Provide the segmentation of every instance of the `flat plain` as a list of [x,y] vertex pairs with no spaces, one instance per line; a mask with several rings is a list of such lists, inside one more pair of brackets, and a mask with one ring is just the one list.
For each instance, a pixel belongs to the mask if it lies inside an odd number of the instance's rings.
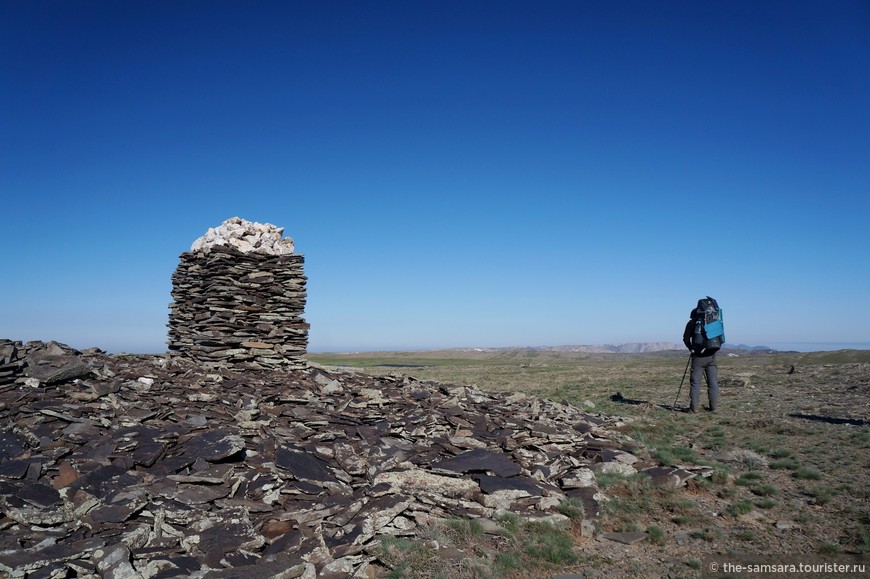
[[[711,562],[745,560],[759,555],[762,564],[777,557],[805,562],[842,561],[867,564],[870,547],[870,351],[858,350],[804,353],[788,352],[753,353],[723,350],[718,356],[721,395],[719,412],[683,413],[688,403],[689,379],[680,384],[689,357],[679,351],[642,354],[593,354],[524,349],[327,354],[308,354],[312,363],[375,374],[394,373],[494,391],[517,391],[580,407],[590,413],[625,417],[624,433],[642,445],[650,455],[666,465],[711,466],[712,476],[694,479],[678,490],[653,487],[640,477],[600,477],[596,482],[609,499],[594,538],[581,538],[579,528],[567,529],[573,545],[543,566],[540,559],[528,561],[529,546],[513,543],[509,549],[469,526],[454,536],[461,556],[451,562],[427,560],[413,545],[398,545],[393,576],[546,577],[572,572],[584,577],[631,576],[695,576],[709,573]],[[602,539],[602,535],[614,532],[645,534],[640,542],[628,545]]]

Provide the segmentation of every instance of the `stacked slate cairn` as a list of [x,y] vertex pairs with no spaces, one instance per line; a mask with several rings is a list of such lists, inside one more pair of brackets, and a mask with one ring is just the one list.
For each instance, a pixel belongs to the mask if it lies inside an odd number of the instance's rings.
[[193,243],[190,251],[180,255],[180,263],[172,277],[173,287],[171,293],[174,301],[170,306],[168,347],[170,356],[192,360],[206,367],[246,370],[288,370],[304,368],[309,325],[302,318],[306,300],[306,278],[303,272],[304,257],[294,253],[293,239],[283,236],[283,229],[270,224],[257,223],[234,217],[211,229]]

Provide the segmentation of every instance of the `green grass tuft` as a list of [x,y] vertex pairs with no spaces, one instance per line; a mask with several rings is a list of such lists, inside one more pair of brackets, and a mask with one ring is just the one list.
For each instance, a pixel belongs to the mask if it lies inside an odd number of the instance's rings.
[[761,443],[754,441],[750,441],[747,446],[752,450],[764,454],[769,454],[768,448]]
[[761,474],[757,472],[753,471],[741,474],[734,482],[738,485],[745,486],[750,486],[754,484],[763,478]]
[[772,496],[776,496],[779,492],[777,488],[770,485],[759,485],[750,489],[752,493],[761,496],[765,497]]
[[648,536],[649,541],[656,544],[663,544],[665,541],[664,533],[662,529],[655,525],[651,525],[647,527],[646,532]]
[[394,567],[386,576],[390,579],[400,579],[407,576],[414,569],[425,567],[434,557],[434,550],[420,543],[405,538],[385,535],[381,539],[380,558]]
[[595,474],[595,484],[601,489],[606,489],[617,484],[623,483],[630,477],[616,472],[602,472]]
[[526,527],[529,534],[529,543],[525,549],[525,553],[535,562],[550,565],[564,565],[573,563],[578,560],[578,556],[573,550],[572,538],[563,529],[547,523],[529,523]]
[[521,521],[519,517],[513,513],[505,512],[496,517],[496,521],[501,524],[504,529],[511,535],[516,534],[520,529],[520,525]]
[[571,519],[582,519],[585,513],[582,501],[577,498],[570,498],[558,505],[557,511]]
[[755,505],[759,508],[764,509],[769,509],[774,508],[778,503],[774,500],[769,498],[766,498],[756,501]]
[[713,463],[713,472],[710,478],[711,483],[719,485],[723,485],[727,484],[728,479],[729,475],[729,471],[727,467],[720,463]]
[[522,555],[514,552],[505,552],[501,553],[497,553],[494,559],[494,569],[497,576],[510,576],[524,570],[524,565]]
[[826,485],[820,485],[811,489],[809,492],[813,499],[815,504],[824,505],[830,502],[834,494],[834,489]]
[[747,501],[738,501],[740,502],[732,503],[728,508],[728,512],[733,516],[737,516],[747,514],[753,510],[753,506],[751,502]]
[[721,538],[722,534],[722,530],[718,527],[705,527],[705,528],[693,532],[691,535],[694,538],[700,539],[708,541],[715,541]]
[[793,476],[799,479],[806,480],[819,480],[822,478],[822,474],[818,470],[811,468],[801,468],[795,472]]
[[700,460],[695,450],[684,446],[667,446],[656,450],[655,457],[662,464],[666,466],[674,466],[680,464],[699,464]]

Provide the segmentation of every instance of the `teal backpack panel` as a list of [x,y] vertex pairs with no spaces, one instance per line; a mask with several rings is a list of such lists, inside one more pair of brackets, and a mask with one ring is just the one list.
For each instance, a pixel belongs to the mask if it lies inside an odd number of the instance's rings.
[[724,328],[722,320],[718,320],[705,325],[704,328],[706,335],[708,339],[712,339],[724,335]]

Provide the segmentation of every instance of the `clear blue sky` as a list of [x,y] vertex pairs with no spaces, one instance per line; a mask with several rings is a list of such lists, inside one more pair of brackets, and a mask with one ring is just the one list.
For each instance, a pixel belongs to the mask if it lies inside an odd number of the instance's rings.
[[0,1],[0,338],[58,340],[76,346],[143,352],[164,352],[172,273],[193,240],[231,216],[283,226],[306,259],[311,351],[676,341],[697,298],[712,294],[724,308],[730,343],[870,341],[870,4],[866,0],[818,1],[611,2],[587,1],[289,2]]

